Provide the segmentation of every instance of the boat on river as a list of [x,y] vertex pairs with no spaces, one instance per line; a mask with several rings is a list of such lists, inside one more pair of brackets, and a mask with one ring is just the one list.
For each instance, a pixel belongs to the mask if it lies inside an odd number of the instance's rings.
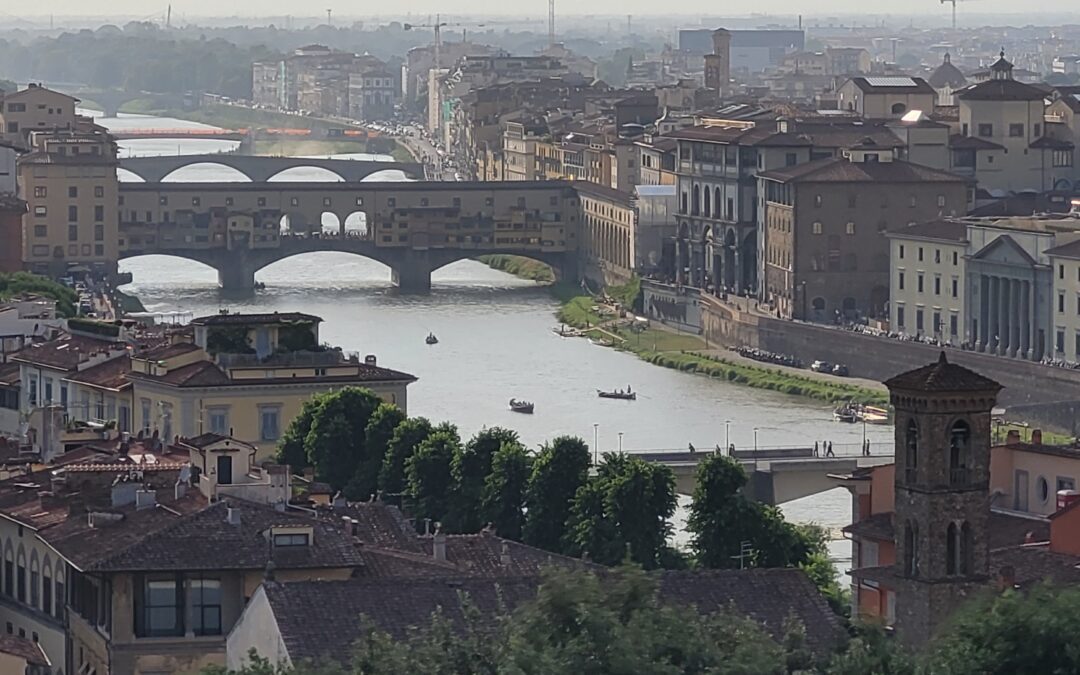
[[854,423],[858,420],[854,406],[850,403],[846,403],[834,409],[833,418],[836,421],[847,423]]
[[627,400],[636,400],[637,392],[633,392],[628,387],[626,391],[621,390],[607,391],[597,390],[597,393],[600,398]]
[[534,404],[531,402],[521,401],[511,398],[509,402],[509,407],[512,412],[527,414],[533,414],[534,410]]
[[431,345],[438,344],[439,340],[433,333],[429,333],[429,334],[425,339],[426,344]]

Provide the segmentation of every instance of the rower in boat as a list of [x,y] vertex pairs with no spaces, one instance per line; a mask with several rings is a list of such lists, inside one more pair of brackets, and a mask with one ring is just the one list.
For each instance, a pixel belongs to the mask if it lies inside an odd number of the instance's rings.
[[431,345],[438,344],[438,339],[431,331],[425,340],[426,344]]
[[509,407],[511,411],[526,414],[532,414],[534,411],[534,404],[526,401],[519,401],[513,398],[511,398],[509,402]]

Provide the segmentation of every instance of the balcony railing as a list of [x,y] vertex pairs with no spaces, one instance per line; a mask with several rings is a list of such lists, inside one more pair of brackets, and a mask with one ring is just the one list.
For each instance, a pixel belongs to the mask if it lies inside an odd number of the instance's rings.
[[255,354],[219,354],[215,357],[218,365],[224,368],[264,367],[326,367],[340,365],[354,365],[359,364],[359,353],[346,353],[336,350],[328,350],[319,352],[304,351],[281,353],[274,353],[261,358]]

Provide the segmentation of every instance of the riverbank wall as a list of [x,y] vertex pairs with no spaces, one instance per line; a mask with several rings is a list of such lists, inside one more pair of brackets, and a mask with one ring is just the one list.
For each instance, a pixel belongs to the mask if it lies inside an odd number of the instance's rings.
[[[902,341],[815,324],[783,320],[767,316],[752,309],[752,300],[737,297],[728,302],[704,293],[695,297],[684,296],[688,312],[695,300],[701,314],[701,331],[710,343],[728,346],[749,346],[794,356],[806,363],[821,360],[847,365],[852,376],[881,381],[936,360],[942,348],[918,342]],[[946,349],[949,359],[995,380],[1005,386],[998,399],[1008,419],[1050,428],[1075,436],[1080,435],[1080,371],[1048,366],[1031,362],[954,349]]]

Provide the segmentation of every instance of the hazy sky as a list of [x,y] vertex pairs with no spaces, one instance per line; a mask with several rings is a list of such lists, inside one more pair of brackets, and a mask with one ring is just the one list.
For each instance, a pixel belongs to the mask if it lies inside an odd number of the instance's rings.
[[[543,0],[508,2],[504,0],[406,0],[401,2],[372,4],[327,0],[317,3],[281,0],[177,0],[172,3],[173,17],[227,16],[250,17],[266,17],[274,15],[321,16],[328,7],[339,17],[379,14],[389,19],[389,11],[401,16],[409,12],[424,14],[439,12],[446,14],[506,14],[546,16],[547,2]],[[897,17],[949,17],[949,8],[936,0],[916,0],[910,3],[887,0],[756,0],[752,6],[756,12],[791,14],[801,13],[806,17],[843,13],[878,13]],[[729,12],[737,7],[704,0],[684,0],[664,3],[653,0],[592,0],[586,3],[557,0],[557,10],[560,14],[667,15],[681,14],[690,19],[701,13],[715,15]],[[1020,6],[1013,0],[982,0],[961,2],[957,13],[983,14],[1004,13],[1013,15],[1009,24],[1041,23],[1038,14],[1070,12],[1071,4],[1048,0],[1028,0]],[[0,10],[0,28],[16,26],[19,18],[34,19],[50,16],[87,16],[89,4],[82,0],[50,0],[43,3],[4,3]],[[93,13],[128,19],[162,15],[170,0],[109,0],[96,6]]]

